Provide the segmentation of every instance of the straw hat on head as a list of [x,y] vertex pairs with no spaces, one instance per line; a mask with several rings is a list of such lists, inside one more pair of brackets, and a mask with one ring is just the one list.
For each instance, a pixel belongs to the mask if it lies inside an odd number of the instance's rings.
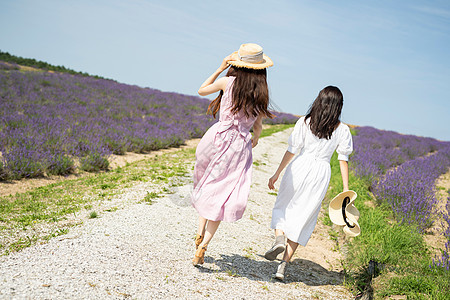
[[263,69],[274,65],[271,59],[263,53],[263,48],[257,44],[251,43],[247,43],[241,45],[238,51],[234,52],[232,55],[232,60],[228,61],[229,64],[236,67],[255,69]]
[[351,190],[340,193],[332,199],[329,205],[329,215],[332,222],[337,225],[344,226],[343,230],[345,234],[351,237],[354,237],[359,235],[361,231],[358,222],[357,222],[360,216],[360,214],[356,207],[354,206],[354,202],[357,197],[356,192]]

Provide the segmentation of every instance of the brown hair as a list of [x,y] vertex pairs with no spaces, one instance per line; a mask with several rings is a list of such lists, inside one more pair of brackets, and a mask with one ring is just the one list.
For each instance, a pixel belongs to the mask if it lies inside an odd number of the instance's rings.
[[[269,95],[266,77],[267,77],[266,69],[257,69],[239,68],[231,66],[225,76],[235,76],[232,94],[232,107],[231,111],[234,115],[242,109],[247,117],[253,116],[255,117],[261,114],[263,114],[268,117],[273,118],[274,116],[268,111],[269,103]],[[211,114],[215,117],[220,108],[220,104],[223,93],[222,89],[217,98],[210,103],[207,113]]]
[[330,139],[333,132],[338,126],[340,123],[340,117],[343,105],[343,95],[337,86],[327,86],[319,92],[318,96],[313,103],[305,117],[305,122],[310,117],[310,127],[313,134],[320,138]]

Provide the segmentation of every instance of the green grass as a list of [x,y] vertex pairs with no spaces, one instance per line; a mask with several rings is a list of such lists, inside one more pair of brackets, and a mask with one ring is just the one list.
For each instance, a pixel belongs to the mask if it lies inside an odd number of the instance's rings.
[[67,73],[72,74],[76,74],[84,76],[88,76],[96,78],[103,78],[103,77],[87,74],[89,73],[75,71],[71,69],[67,68],[63,66],[55,66],[45,62],[33,59],[21,57],[9,54],[8,52],[4,52],[0,50],[0,61],[10,62],[18,64],[24,66],[28,66],[41,69],[43,69],[38,71],[48,70]]
[[231,277],[239,277],[239,275],[235,269],[236,268],[231,267],[231,269],[226,270],[227,275]]
[[247,253],[243,256],[246,257],[248,259],[250,259],[256,257],[256,251],[251,247],[247,247],[242,250],[246,252]]
[[[2,231],[2,236],[9,235],[7,241],[0,241],[3,246],[1,250],[4,254],[20,249],[41,239],[41,237],[34,237],[27,240],[19,241],[17,230],[29,230],[40,223],[54,223],[65,219],[68,214],[77,214],[80,210],[92,208],[92,203],[111,200],[115,196],[123,193],[123,189],[131,187],[139,182],[151,182],[163,189],[170,184],[172,178],[176,176],[184,176],[190,166],[185,162],[194,160],[195,149],[184,149],[173,153],[168,153],[158,157],[132,163],[108,172],[91,174],[78,179],[67,180],[36,188],[30,191],[7,196],[0,197],[0,224]],[[91,213],[87,216],[92,218]]]
[[[361,293],[372,277],[369,273],[368,268],[370,260],[376,262],[378,266],[376,276],[372,281],[375,299],[383,299],[388,296],[395,295],[405,295],[410,299],[450,299],[450,272],[445,271],[441,268],[429,268],[432,261],[432,254],[425,242],[423,237],[414,226],[399,224],[394,220],[391,209],[385,205],[376,205],[372,195],[369,190],[369,185],[367,181],[356,177],[350,172],[349,179],[349,188],[357,192],[358,196],[355,205],[361,213],[359,221],[361,228],[361,234],[346,244],[346,255],[344,265],[346,276],[346,283],[354,294]],[[332,175],[327,198],[331,199],[342,190],[342,181],[338,161],[335,153],[331,160]],[[323,220],[331,226],[328,215]],[[330,238],[337,239],[333,232]],[[324,206],[328,207],[328,202],[324,201]]]
[[144,197],[143,201],[150,205],[154,203],[155,201],[153,200],[160,197],[160,195],[158,193],[154,192],[147,192],[146,196]]
[[263,129],[259,138],[269,136],[275,133],[295,126],[295,124],[278,124],[276,125],[272,125],[269,127]]

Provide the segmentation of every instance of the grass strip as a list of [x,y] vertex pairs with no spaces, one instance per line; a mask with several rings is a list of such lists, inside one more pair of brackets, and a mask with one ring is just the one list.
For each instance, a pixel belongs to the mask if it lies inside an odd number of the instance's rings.
[[268,127],[263,129],[261,133],[260,138],[264,137],[269,136],[277,132],[282,131],[295,126],[295,124],[279,124],[275,125],[263,125]]
[[[7,196],[0,197],[0,225],[1,233],[0,248],[6,254],[32,244],[31,241],[38,241],[39,237],[33,236],[32,238],[26,237],[26,243],[21,242],[23,232],[31,229],[43,223],[54,223],[66,220],[69,214],[75,214],[81,210],[91,208],[94,203],[111,200],[115,196],[121,194],[134,185],[141,182],[150,182],[161,189],[157,193],[164,193],[171,184],[171,178],[186,175],[190,166],[186,161],[193,161],[195,149],[183,149],[173,153],[169,153],[145,160],[135,162],[108,172],[92,174],[82,178],[63,181],[36,188],[30,191]],[[67,224],[57,229],[58,233],[65,228]]]
[[[372,287],[374,299],[384,299],[388,296],[399,295],[405,295],[410,299],[449,299],[450,291],[450,273],[443,268],[429,267],[432,263],[432,253],[425,243],[422,235],[414,226],[398,223],[394,218],[391,208],[386,205],[377,205],[369,188],[369,182],[357,177],[350,171],[349,178],[349,188],[357,192],[358,196],[355,205],[361,213],[359,221],[361,228],[361,236],[345,241],[340,247],[345,256],[344,267],[346,275],[346,284],[355,295],[363,293]],[[331,160],[331,166],[332,174],[327,198],[330,199],[343,190],[338,160],[335,153]],[[328,203],[323,203],[327,207]],[[343,236],[342,231],[339,236]]]

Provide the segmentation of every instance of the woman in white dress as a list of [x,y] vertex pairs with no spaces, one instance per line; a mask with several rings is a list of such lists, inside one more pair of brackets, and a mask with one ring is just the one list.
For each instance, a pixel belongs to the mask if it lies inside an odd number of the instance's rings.
[[[298,120],[289,139],[289,145],[279,166],[275,173],[269,180],[268,187],[274,189],[274,185],[283,169],[288,166],[281,182],[276,202],[273,209],[272,216],[271,228],[275,230],[276,239],[271,249],[266,252],[265,258],[269,260],[275,260],[277,255],[284,251],[283,259],[277,269],[275,278],[283,280],[287,263],[292,257],[299,244],[305,247],[316,225],[322,201],[327,191],[331,175],[330,160],[333,153],[337,151],[343,183],[343,189],[348,191],[348,157],[353,149],[351,133],[348,126],[340,122],[340,117],[343,104],[343,95],[337,87],[329,86],[322,89],[306,115]],[[301,153],[290,164],[289,163],[297,153]]]

